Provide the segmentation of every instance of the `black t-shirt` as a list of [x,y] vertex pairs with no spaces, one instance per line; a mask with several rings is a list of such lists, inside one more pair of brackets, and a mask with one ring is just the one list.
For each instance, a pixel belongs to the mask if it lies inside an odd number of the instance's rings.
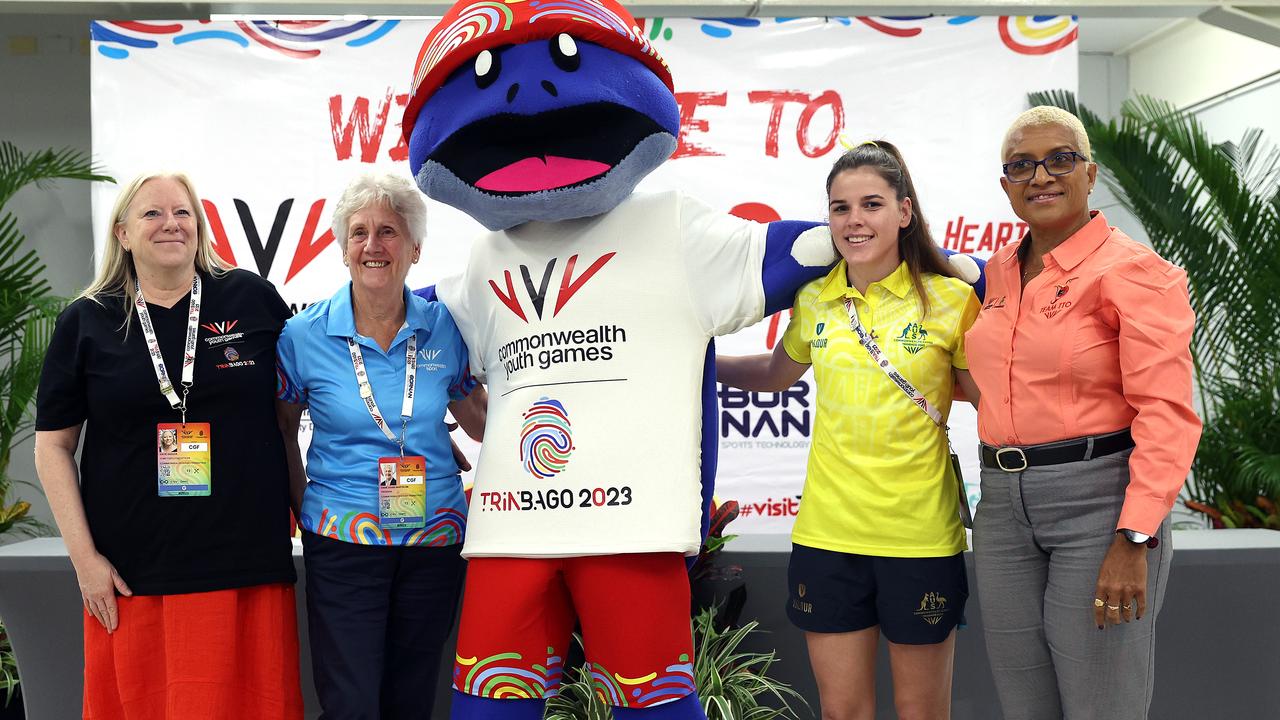
[[[188,400],[187,422],[209,422],[212,448],[210,496],[159,497],[157,475],[157,423],[180,422],[182,416],[162,395],[135,310],[126,333],[122,327],[126,299],[120,296],[76,300],[59,316],[43,367],[37,400],[37,430],[59,430],[84,423],[80,471],[81,493],[94,543],[136,594],[151,595],[202,592],[295,580],[289,522],[287,463],[274,409],[276,381],[275,345],[289,310],[271,284],[248,271],[234,270],[219,278],[202,273],[202,303],[193,381]],[[166,366],[178,396],[190,295],[168,308],[147,304]]]

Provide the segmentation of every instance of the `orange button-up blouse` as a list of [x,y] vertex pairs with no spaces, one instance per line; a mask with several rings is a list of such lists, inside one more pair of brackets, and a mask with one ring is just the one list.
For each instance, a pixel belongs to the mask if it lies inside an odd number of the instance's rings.
[[1108,224],[1101,212],[1095,212],[1091,221],[1045,256],[1044,271],[1021,289],[1017,242],[996,251],[986,266],[986,293],[983,308],[966,337],[971,373],[982,395],[978,410],[979,437],[992,446],[1031,445],[1130,429],[1136,446],[1129,461],[1130,481],[1117,527],[1153,535],[1168,514],[1186,479],[1200,435],[1201,423],[1192,406],[1193,372],[1189,345],[1195,318],[1189,304],[1186,273]]

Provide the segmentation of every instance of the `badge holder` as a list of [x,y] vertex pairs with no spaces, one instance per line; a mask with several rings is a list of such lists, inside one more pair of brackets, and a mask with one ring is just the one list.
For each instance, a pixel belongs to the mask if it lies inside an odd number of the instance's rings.
[[158,493],[160,497],[189,496],[209,496],[211,492],[211,431],[209,423],[192,423],[184,424],[178,423],[161,423],[157,425],[157,447]]
[[361,398],[375,423],[387,439],[397,444],[400,455],[379,458],[376,475],[378,486],[378,517],[380,527],[385,530],[403,530],[424,528],[426,523],[425,456],[404,456],[404,440],[408,423],[413,413],[413,392],[415,384],[417,344],[416,335],[410,334],[406,346],[406,371],[401,413],[401,427],[398,437],[387,424],[376,403],[360,349],[353,337],[347,339],[352,362]]
[[378,462],[379,525],[384,529],[418,529],[425,526],[426,516],[425,477],[426,459],[421,456],[383,457]]

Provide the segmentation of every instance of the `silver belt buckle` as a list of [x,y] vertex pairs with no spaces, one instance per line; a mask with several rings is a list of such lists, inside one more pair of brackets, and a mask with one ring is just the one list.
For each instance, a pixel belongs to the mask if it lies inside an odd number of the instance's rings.
[[[998,467],[1005,472],[1020,472],[1028,468],[1028,463],[1025,454],[1021,448],[1015,447],[1007,447],[997,449],[995,455]],[[1016,455],[1016,459],[1021,461],[1021,465],[1016,467],[1007,466],[1005,462],[1005,453]]]

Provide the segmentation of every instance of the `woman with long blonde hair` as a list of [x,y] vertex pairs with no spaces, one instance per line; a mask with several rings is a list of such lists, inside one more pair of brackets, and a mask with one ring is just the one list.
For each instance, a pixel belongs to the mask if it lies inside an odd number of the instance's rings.
[[[260,718],[292,720],[302,717],[286,460],[274,408],[276,339],[290,312],[271,284],[251,273],[232,269],[214,252],[198,196],[185,174],[142,174],[126,186],[115,203],[101,266],[93,283],[59,316],[44,364],[37,401],[36,467],[76,573],[85,609],[85,718]],[[74,455],[84,434],[79,464]]]

